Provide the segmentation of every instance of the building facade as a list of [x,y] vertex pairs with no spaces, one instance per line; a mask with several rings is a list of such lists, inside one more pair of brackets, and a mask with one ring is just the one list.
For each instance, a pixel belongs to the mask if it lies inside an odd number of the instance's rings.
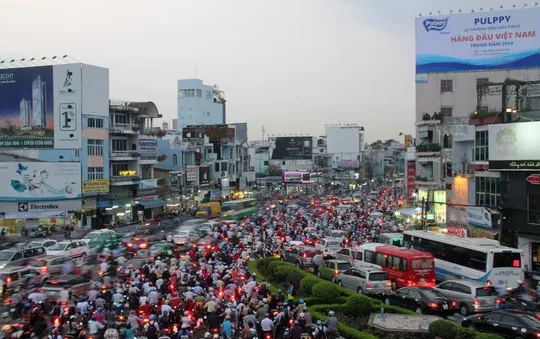
[[[209,86],[204,84],[202,80],[198,79],[184,79],[177,81],[178,113],[177,130],[189,125],[218,125],[226,123],[226,102],[224,92],[216,86]],[[175,124],[173,120],[173,129]]]

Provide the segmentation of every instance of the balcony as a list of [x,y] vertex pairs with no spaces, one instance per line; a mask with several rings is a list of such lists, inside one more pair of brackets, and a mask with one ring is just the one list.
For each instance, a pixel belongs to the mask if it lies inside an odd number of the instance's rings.
[[135,160],[141,156],[140,152],[137,150],[112,150],[110,154],[110,158],[113,160],[121,161],[126,160]]
[[440,157],[441,151],[441,145],[437,143],[428,143],[424,144],[421,144],[417,146],[416,147],[416,156],[419,157]]
[[112,176],[110,179],[110,185],[113,186],[125,186],[138,184],[140,180],[140,177],[136,175],[132,175],[134,176]]
[[140,128],[138,124],[132,124],[114,123],[116,124],[111,124],[110,129],[109,127],[110,133],[117,134],[138,134]]
[[415,184],[418,186],[426,186],[433,187],[440,186],[443,184],[442,183],[430,176],[416,176],[415,179]]

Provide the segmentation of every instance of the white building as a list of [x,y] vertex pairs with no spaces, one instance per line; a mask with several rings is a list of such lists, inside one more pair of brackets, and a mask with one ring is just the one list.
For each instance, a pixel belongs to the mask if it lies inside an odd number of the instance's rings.
[[326,153],[333,158],[331,158],[331,168],[354,169],[359,168],[362,161],[362,154],[364,150],[364,128],[355,124],[334,124],[326,126]]
[[41,76],[36,76],[32,84],[32,108],[33,112],[32,117],[32,127],[41,128],[46,127],[47,103],[47,93],[46,89],[47,84],[43,81],[42,82]]
[[226,101],[224,97],[224,92],[216,86],[210,86],[203,84],[203,81],[199,79],[185,79],[177,81],[178,97],[178,130],[189,125],[220,125],[226,123]]
[[24,130],[24,129],[28,129],[32,127],[31,120],[32,111],[31,108],[31,104],[29,100],[23,98],[20,102],[20,128]]

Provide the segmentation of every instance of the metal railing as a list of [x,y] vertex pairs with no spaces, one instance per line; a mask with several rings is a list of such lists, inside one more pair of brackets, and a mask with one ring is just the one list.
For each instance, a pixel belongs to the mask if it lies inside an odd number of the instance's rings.
[[136,158],[141,156],[139,155],[141,155],[139,150],[112,150],[110,154],[110,155],[112,158],[121,157],[125,157]]

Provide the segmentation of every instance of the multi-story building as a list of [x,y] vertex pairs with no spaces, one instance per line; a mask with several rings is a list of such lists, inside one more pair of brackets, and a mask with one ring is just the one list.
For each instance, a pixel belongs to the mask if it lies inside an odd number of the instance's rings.
[[37,128],[42,128],[46,127],[47,109],[48,108],[47,101],[47,82],[41,79],[43,78],[39,75],[34,78],[32,85],[32,127]]
[[[540,61],[528,52],[540,43],[537,37],[528,33],[534,31],[536,23],[534,18],[540,14],[540,7],[499,12],[475,13],[417,19],[416,112],[417,137],[416,148],[416,186],[427,198],[446,191],[447,199],[439,204],[447,204],[447,224],[466,228],[469,236],[497,237],[505,243],[522,248],[529,253],[527,267],[531,267],[532,249],[535,237],[540,238],[525,212],[511,207],[518,203],[525,211],[530,192],[534,188],[525,179],[527,172],[533,169],[515,171],[506,164],[497,163],[498,159],[492,159],[494,143],[505,141],[503,136],[498,140],[494,132],[499,135],[502,130],[522,131],[523,138],[528,138],[525,127],[526,123],[512,124],[518,127],[498,127],[500,122],[535,120],[533,112],[540,93],[537,88],[540,77]],[[489,42],[473,42],[465,42],[462,32],[490,32],[484,36]],[[504,15],[508,20],[507,25],[498,25],[477,18]],[[505,158],[513,160],[521,159],[510,151]],[[465,34],[466,39],[477,39],[477,34]],[[503,44],[508,47],[500,51],[492,49]],[[512,149],[518,153],[529,152],[522,143],[523,150]],[[502,43],[500,33],[511,37]],[[436,30],[430,25],[437,21],[441,26]],[[536,156],[522,160],[535,160]]]
[[203,81],[199,79],[185,79],[177,81],[178,111],[177,129],[190,125],[221,125],[226,123],[226,102],[224,92],[216,86],[210,86],[203,84]]
[[23,97],[20,102],[20,128],[23,130],[31,129],[32,124],[31,117],[32,113],[31,102]]

